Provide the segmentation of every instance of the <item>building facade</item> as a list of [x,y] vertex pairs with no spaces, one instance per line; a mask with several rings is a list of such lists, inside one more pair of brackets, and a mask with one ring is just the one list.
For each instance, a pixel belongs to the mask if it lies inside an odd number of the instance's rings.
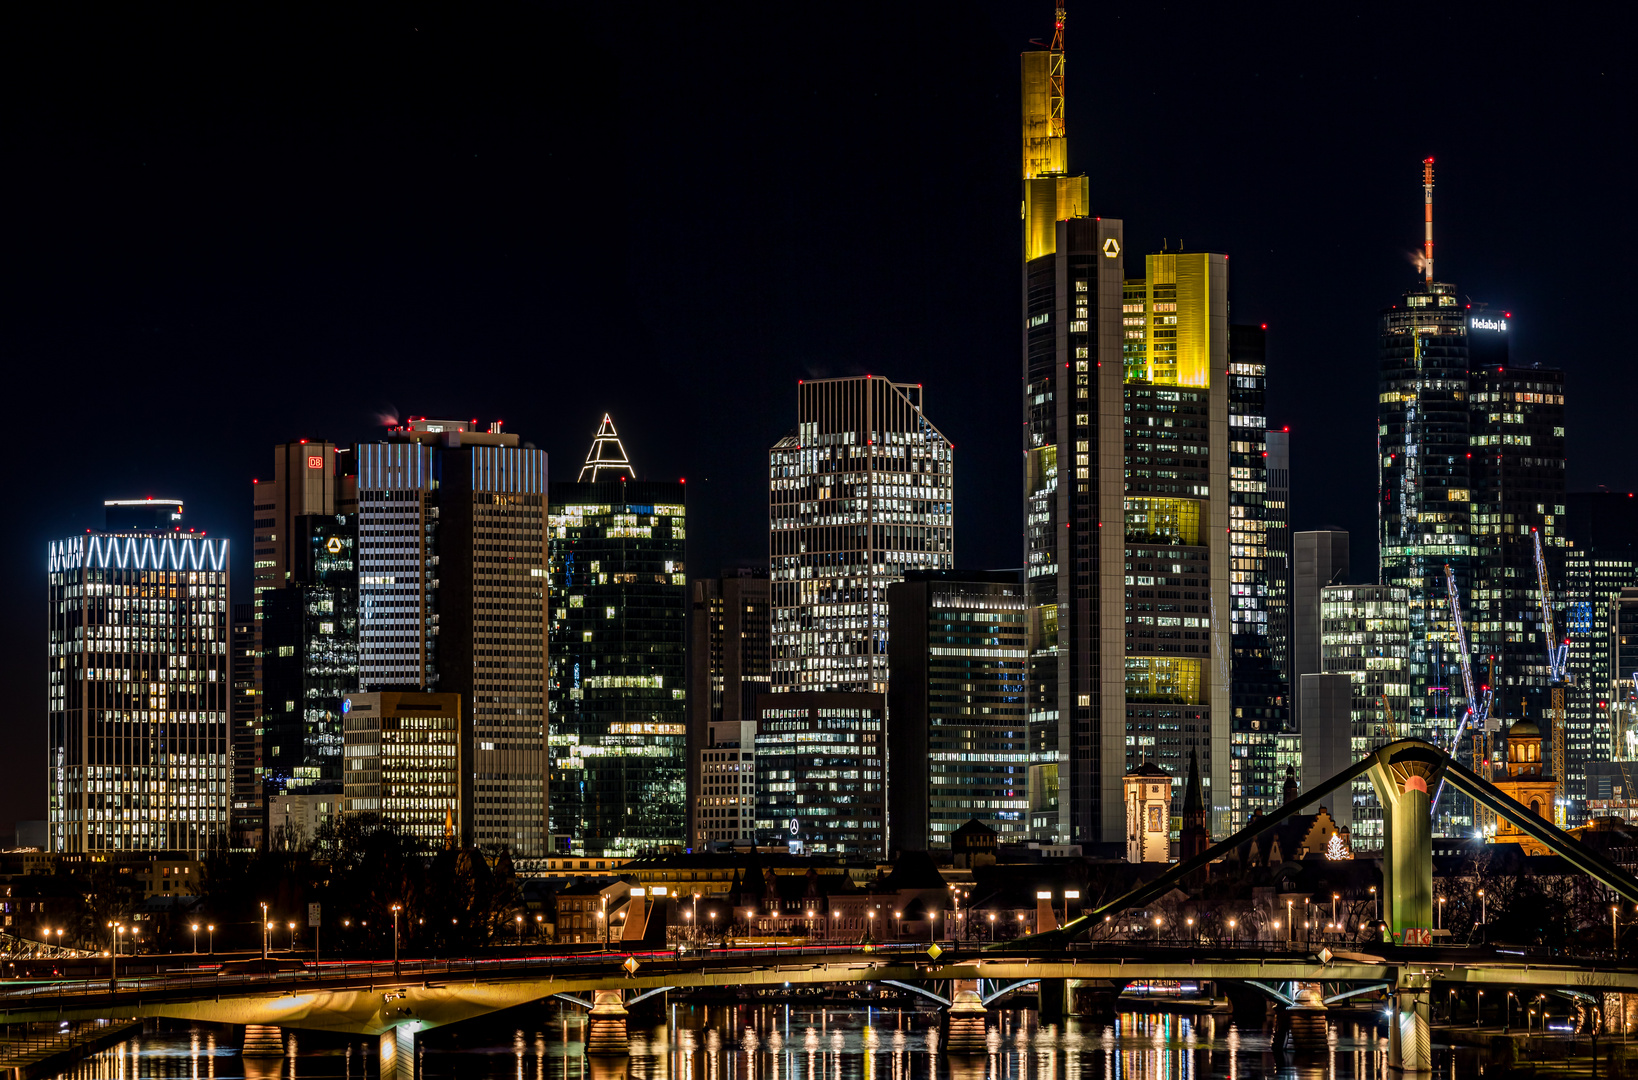
[[887,856],[885,696],[878,694],[828,692],[786,692],[762,696],[757,703],[756,768],[757,831],[759,843],[787,843],[793,853],[879,858]]
[[257,765],[260,758],[259,643],[253,603],[234,603],[231,627],[231,665],[232,693],[230,714],[233,779],[231,789],[230,843],[235,850],[252,851],[260,849],[263,844],[266,822]]
[[[1279,738],[1293,732],[1290,687],[1282,671],[1274,630],[1285,609],[1276,603],[1284,598],[1279,582],[1289,563],[1275,545],[1281,536],[1272,530],[1283,521],[1285,493],[1271,485],[1271,455],[1266,423],[1266,327],[1233,325],[1230,329],[1229,405],[1230,415],[1229,468],[1230,531],[1231,685],[1230,828],[1240,828],[1256,810],[1271,810],[1279,805]],[[1270,505],[1271,494],[1279,490],[1278,506]]]
[[[422,692],[350,693],[343,698],[344,755],[346,763],[341,801],[344,814],[375,813],[400,826],[428,850],[460,843],[463,780],[461,698],[459,694]],[[325,801],[333,796],[313,794],[301,810],[317,821],[321,812],[312,800]]]
[[[1290,506],[1290,428],[1264,432],[1267,451],[1267,491],[1264,505],[1265,521],[1265,550],[1267,562],[1269,644],[1275,663],[1288,689],[1294,686],[1291,658],[1291,610],[1294,563],[1293,537]],[[1288,703],[1292,720],[1296,721],[1295,695],[1293,692]]]
[[[1563,371],[1538,366],[1480,365],[1476,354],[1471,377],[1472,476],[1471,481],[1474,577],[1469,630],[1474,655],[1484,658],[1496,698],[1512,708],[1523,698],[1527,715],[1540,718],[1551,756],[1552,726],[1546,721],[1550,704],[1547,653],[1549,642],[1558,640],[1565,627],[1542,628],[1533,533],[1540,533],[1551,589],[1564,589],[1566,468]],[[1469,314],[1469,341],[1489,332],[1484,326],[1506,325],[1505,316]],[[1475,349],[1477,354],[1494,354],[1496,345]]]
[[[1404,737],[1424,737],[1416,727],[1411,710],[1409,594],[1404,588],[1379,585],[1329,586],[1321,589],[1321,673],[1347,676],[1352,690],[1344,729],[1335,696],[1328,696],[1322,708],[1315,708],[1314,727],[1347,734],[1351,744],[1346,762],[1357,762],[1373,749]],[[1370,781],[1362,776],[1353,782],[1352,809],[1338,808],[1333,816],[1351,827],[1351,842],[1355,850],[1381,850],[1383,842],[1382,811]],[[1305,775],[1305,787],[1335,774],[1336,768],[1325,773]],[[1305,711],[1303,733],[1305,745],[1310,733]]]
[[693,581],[689,689],[691,845],[751,842],[755,837],[754,787],[755,699],[771,690],[770,584],[765,566],[746,567]]
[[229,542],[182,529],[180,500],[113,500],[105,505],[110,528],[53,542],[48,546],[48,826],[51,851],[89,854],[125,850],[186,851],[199,858],[227,849],[232,768],[229,599],[231,595]]
[[888,729],[890,843],[895,850],[949,849],[953,833],[974,818],[991,830],[1000,844],[1027,839],[1028,769],[1025,669],[1027,654],[1025,593],[1016,572],[913,571],[888,589],[891,675],[888,704],[892,721]]
[[283,585],[260,594],[260,774],[264,794],[319,793],[339,797],[342,783],[342,699],[360,689],[357,548],[357,516],[352,514],[294,516]]
[[412,418],[387,430],[386,440],[357,446],[360,683],[365,691],[418,690],[458,694],[462,701],[461,759],[467,768],[459,816],[463,842],[535,860],[546,855],[547,793],[546,716],[547,652],[547,453],[521,445],[518,435],[464,421]]
[[[1304,530],[1293,535],[1294,554],[1290,613],[1291,617],[1290,660],[1295,679],[1300,680],[1300,675],[1322,673],[1325,669],[1322,664],[1322,589],[1331,586],[1348,584],[1350,579],[1349,534],[1341,529]],[[1304,717],[1301,693],[1301,684],[1298,680],[1294,685],[1295,714],[1299,731]]]
[[1585,798],[1608,799],[1608,792],[1593,793],[1593,773],[1598,764],[1637,758],[1625,745],[1626,712],[1631,706],[1634,690],[1630,681],[1616,682],[1614,635],[1618,622],[1615,609],[1625,589],[1638,589],[1638,498],[1629,493],[1597,491],[1566,494],[1563,605],[1569,646],[1568,663],[1574,680],[1566,695],[1566,743],[1567,793],[1572,802],[1571,821],[1582,820]]
[[950,569],[953,565],[953,445],[925,418],[921,386],[866,376],[801,382],[798,387],[798,429],[770,449],[769,496],[773,691],[886,692],[888,680],[887,588],[909,569]]
[[551,765],[554,781],[551,811],[554,845],[578,854],[620,857],[683,846],[688,841],[688,762],[686,517],[684,483],[638,480],[627,462],[624,475],[609,466],[602,431],[588,457],[585,481],[554,483],[551,496]]

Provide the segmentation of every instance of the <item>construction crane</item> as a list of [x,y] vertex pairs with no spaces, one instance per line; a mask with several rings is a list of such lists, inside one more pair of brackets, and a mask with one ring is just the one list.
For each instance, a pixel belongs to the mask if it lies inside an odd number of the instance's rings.
[[1385,694],[1378,696],[1386,715],[1387,722],[1385,734],[1390,742],[1397,740],[1397,730],[1395,718],[1389,702]]
[[1550,585],[1540,531],[1532,528],[1535,564],[1537,573],[1543,639],[1547,654],[1551,703],[1549,722],[1551,733],[1551,767],[1555,783],[1554,822],[1561,827],[1567,823],[1566,791],[1565,730],[1565,688],[1573,683],[1573,677],[1567,667],[1568,631],[1562,641],[1557,640]]
[[[1448,597],[1451,609],[1465,692],[1467,697],[1467,707],[1450,746],[1450,752],[1453,758],[1461,745],[1470,722],[1483,727],[1488,721],[1491,703],[1491,690],[1484,687],[1484,695],[1481,700],[1476,691],[1465,631],[1460,609],[1460,599],[1453,570],[1447,563],[1445,567]],[[1435,812],[1445,784],[1442,778],[1430,806],[1430,812]]]

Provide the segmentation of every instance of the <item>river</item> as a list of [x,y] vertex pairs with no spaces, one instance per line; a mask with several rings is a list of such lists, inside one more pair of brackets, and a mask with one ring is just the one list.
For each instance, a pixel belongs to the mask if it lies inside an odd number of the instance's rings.
[[[1332,1024],[1329,1050],[1298,1055],[1273,1053],[1266,1032],[1236,1026],[1226,1017],[1191,1017],[1161,1013],[1120,1013],[1112,1024],[1072,1020],[1059,1027],[1040,1027],[1029,1009],[995,1013],[989,1034],[989,1057],[956,1058],[939,1053],[939,1016],[929,1010],[672,1004],[657,1015],[631,1018],[630,1059],[589,1059],[582,1053],[583,1013],[571,1007],[545,1003],[421,1035],[419,1076],[519,1080],[1060,1080],[1193,1080],[1280,1077],[1345,1080],[1389,1077],[1384,1025],[1362,1026],[1359,1014]],[[143,1034],[88,1058],[67,1075],[75,1080],[141,1080],[148,1077],[196,1080],[366,1080],[376,1074],[376,1042],[297,1031],[286,1032],[286,1058],[241,1058],[236,1029],[154,1021]],[[1478,1076],[1480,1051],[1440,1049],[1436,1052],[1434,1077]]]

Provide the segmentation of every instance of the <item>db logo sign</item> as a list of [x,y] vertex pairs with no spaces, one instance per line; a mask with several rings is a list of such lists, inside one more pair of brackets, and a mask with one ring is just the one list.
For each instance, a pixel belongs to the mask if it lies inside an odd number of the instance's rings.
[[320,455],[310,455],[307,459],[307,467],[310,469],[321,470],[324,466],[324,458]]

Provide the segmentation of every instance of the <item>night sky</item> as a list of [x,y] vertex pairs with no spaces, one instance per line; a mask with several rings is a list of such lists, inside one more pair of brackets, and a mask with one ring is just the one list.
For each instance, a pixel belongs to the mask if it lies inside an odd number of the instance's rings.
[[[403,414],[495,419],[551,452],[554,477],[572,479],[603,410],[613,414],[641,476],[688,479],[692,572],[766,553],[765,449],[793,425],[797,378],[873,373],[925,384],[927,415],[956,445],[957,563],[970,568],[1020,565],[1020,151],[1017,53],[1051,31],[1051,5],[1032,3],[857,4],[478,5],[150,7],[10,5],[0,17],[0,182],[6,195],[0,347],[8,393],[10,527],[0,533],[5,754],[0,760],[0,820],[44,817],[46,541],[101,524],[101,499],[152,494],[185,499],[189,524],[234,539],[236,599],[248,600],[250,479],[270,474],[273,443],[304,437],[350,444]],[[1356,581],[1374,576],[1375,314],[1416,281],[1409,255],[1421,241],[1420,159],[1437,157],[1435,240],[1439,278],[1514,315],[1513,359],[1566,368],[1571,488],[1638,486],[1632,459],[1635,107],[1629,11],[1498,5],[1120,5],[1072,7],[1068,21],[1067,118],[1072,169],[1089,173],[1094,213],[1126,219],[1128,274],[1164,242],[1229,253],[1235,320],[1269,324],[1269,422],[1292,427],[1295,527],[1337,524],[1353,531]]]

